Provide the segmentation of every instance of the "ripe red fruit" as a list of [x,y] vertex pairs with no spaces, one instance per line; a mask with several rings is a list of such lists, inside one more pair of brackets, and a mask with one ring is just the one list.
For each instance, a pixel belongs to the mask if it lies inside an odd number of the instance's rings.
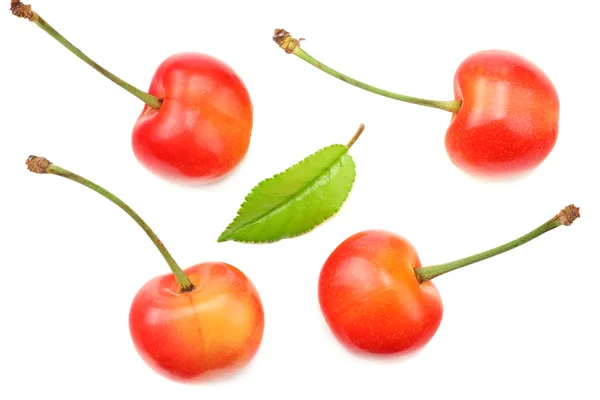
[[559,125],[559,101],[557,92],[551,81],[543,71],[527,59],[514,53],[503,51],[483,51],[472,55],[463,61],[458,68],[455,75],[454,88],[456,100],[462,101],[460,109],[454,116],[446,135],[445,142],[448,154],[453,162],[461,169],[471,174],[503,177],[520,174],[533,169],[542,163],[553,149],[557,140]]
[[158,110],[146,105],[134,127],[132,139],[133,150],[138,160],[150,170],[158,175],[175,180],[183,179],[201,182],[207,182],[219,179],[234,169],[244,158],[249,147],[253,120],[253,108],[249,94],[244,84],[235,71],[222,61],[208,55],[192,53],[173,55],[162,63],[157,70],[148,93],[163,100]]
[[134,298],[130,312],[130,332],[138,353],[154,370],[172,379],[182,381],[197,381],[221,376],[246,364],[253,358],[261,343],[264,326],[264,315],[261,301],[255,287],[243,273],[229,264],[216,262],[207,262],[183,270],[195,288],[182,294],[179,286],[172,274],[156,277],[144,285]]
[[445,264],[423,267],[415,249],[405,238],[390,232],[379,230],[369,230],[352,235],[340,244],[326,260],[320,273],[318,285],[318,298],[323,315],[334,336],[346,347],[353,351],[377,354],[409,354],[418,350],[428,343],[437,331],[443,316],[443,307],[441,297],[431,279],[451,271],[508,251],[562,225],[568,226],[579,217],[579,209],[572,205],[565,208],[550,220],[527,234],[496,248]]
[[28,19],[62,44],[75,55],[106,77],[143,101],[145,105],[134,127],[132,137],[132,147],[137,160],[146,168],[162,178],[178,182],[193,183],[208,183],[222,178],[238,166],[245,157],[249,148],[253,123],[253,106],[247,88],[234,70],[224,62],[208,55],[196,53],[175,54],[167,59],[156,69],[148,94],[122,80],[96,63],[69,42],[28,6],[17,0],[11,0],[11,10],[16,16]]
[[277,29],[273,38],[287,53],[291,53],[323,71],[347,83],[373,93],[401,101],[444,110],[452,113],[452,121],[447,131],[445,141],[448,156],[457,167],[473,176],[495,178],[508,178],[517,176],[536,168],[546,159],[553,149],[557,140],[559,120],[559,99],[555,88],[546,74],[538,67],[523,57],[508,51],[492,50],[475,53],[463,61],[456,71],[454,85],[455,101],[437,101],[408,96],[378,88],[349,77],[316,60],[300,48],[299,41],[293,38],[285,30]]
[[431,339],[439,327],[442,318],[443,308],[439,293],[432,282],[421,284],[417,280],[413,269],[422,267],[415,248],[405,239],[390,232],[373,230],[358,233],[350,237],[340,244],[329,257],[321,270],[318,286],[319,301],[323,314],[333,333],[344,345],[351,349],[378,354],[408,353],[419,349]]
[[88,187],[108,199],[132,217],[151,239],[171,269],[172,274],[159,276],[147,282],[137,293],[131,305],[129,326],[132,339],[138,353],[155,371],[172,380],[183,382],[199,382],[220,377],[240,369],[251,361],[258,350],[262,340],[264,328],[264,311],[258,292],[250,280],[239,270],[233,266],[222,262],[205,262],[182,270],[157,236],[138,214],[116,196],[94,183],[54,164],[41,157],[30,156],[27,161],[28,169],[34,173],[58,175]]

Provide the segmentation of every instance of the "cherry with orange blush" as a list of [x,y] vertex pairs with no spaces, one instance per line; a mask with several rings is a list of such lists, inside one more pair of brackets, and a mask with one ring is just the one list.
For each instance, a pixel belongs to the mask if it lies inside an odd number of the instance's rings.
[[229,174],[244,160],[249,148],[253,124],[253,105],[247,88],[238,74],[225,62],[207,54],[187,52],[172,55],[164,60],[156,70],[147,93],[124,81],[95,62],[66,39],[28,5],[16,0],[11,0],[11,10],[15,16],[27,19],[47,33],[75,55],[104,76],[142,101],[144,105],[133,128],[131,142],[134,155],[145,168],[161,178],[178,183],[202,184],[217,181]]
[[405,355],[413,353],[425,346],[437,332],[443,316],[443,306],[441,297],[432,279],[452,271],[506,252],[524,244],[560,226],[570,226],[580,215],[578,208],[570,204],[551,219],[532,231],[499,247],[448,263],[422,267],[417,251],[407,239],[392,232],[381,230],[370,230],[357,233],[344,240],[330,255],[321,269],[318,284],[318,296],[321,309],[329,328],[340,343],[353,352],[386,355]]
[[261,344],[264,328],[264,312],[261,299],[256,288],[244,273],[232,265],[222,262],[203,262],[182,270],[158,237],[137,213],[116,196],[89,180],[54,164],[42,157],[30,156],[27,160],[28,169],[34,173],[60,176],[85,186],[106,198],[122,209],[143,229],[162,255],[172,272],[149,280],[136,294],[130,307],[129,322],[130,333],[137,352],[152,369],[171,380],[186,383],[195,383],[226,376],[241,369],[253,359]]
[[369,92],[400,101],[451,112],[451,122],[445,134],[445,148],[450,159],[458,168],[466,173],[479,178],[505,179],[515,177],[534,170],[549,156],[558,139],[560,104],[556,88],[546,73],[530,60],[513,52],[501,50],[484,50],[470,55],[458,66],[454,76],[454,100],[442,101],[419,98],[393,92],[364,83],[339,72],[315,59],[300,47],[300,42],[283,29],[276,29],[273,39],[285,52],[296,56],[326,73],[349,84]]

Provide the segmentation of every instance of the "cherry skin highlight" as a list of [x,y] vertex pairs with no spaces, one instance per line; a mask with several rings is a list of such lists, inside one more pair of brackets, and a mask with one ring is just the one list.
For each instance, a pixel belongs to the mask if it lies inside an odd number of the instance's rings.
[[416,251],[410,243],[402,237],[392,233],[380,230],[371,230],[358,233],[348,238],[335,249],[326,261],[321,271],[318,284],[318,293],[321,309],[329,327],[335,336],[344,346],[353,351],[380,354],[408,354],[418,350],[428,343],[436,332],[442,319],[443,309],[441,298],[435,286],[431,282],[419,283],[412,268],[420,268],[421,264]]
[[220,377],[239,369],[251,361],[260,346],[264,328],[264,311],[259,295],[250,280],[238,269],[228,264],[219,262],[205,262],[183,270],[194,286],[193,290],[183,293],[171,273],[152,279],[141,288],[133,300],[130,311],[130,331],[135,347],[140,355],[155,371],[172,380],[184,382],[199,382]]
[[488,50],[476,53],[465,59],[459,66],[455,74],[454,85],[455,98],[462,102],[460,109],[454,116],[446,134],[445,143],[448,155],[455,165],[464,171],[475,176],[500,177],[512,177],[534,169],[544,161],[553,149],[557,140],[559,125],[559,101],[556,89],[545,73],[530,61],[519,55],[505,51]]
[[159,110],[146,105],[133,128],[132,143],[134,153],[139,162],[156,174],[170,180],[204,183],[218,180],[233,170],[244,159],[249,147],[253,122],[253,106],[247,88],[233,69],[223,62],[209,55],[193,53],[182,53],[167,58],[158,68],[150,85],[149,94],[161,99]]

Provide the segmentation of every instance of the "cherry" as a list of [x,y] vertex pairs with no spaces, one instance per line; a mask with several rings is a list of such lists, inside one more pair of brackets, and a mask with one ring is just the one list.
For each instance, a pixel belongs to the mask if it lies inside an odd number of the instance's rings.
[[157,236],[138,214],[116,196],[92,182],[56,165],[41,157],[30,156],[27,161],[28,170],[40,174],[51,174],[66,178],[90,188],[118,206],[134,219],[149,237],[163,256],[173,273],[156,277],[148,281],[136,294],[131,305],[129,323],[130,333],[138,354],[155,371],[172,380],[182,382],[199,382],[224,376],[242,368],[252,360],[261,345],[264,328],[264,311],[258,292],[247,276],[234,266],[221,262],[204,262],[182,270]]
[[392,355],[411,354],[425,346],[436,333],[442,320],[443,306],[439,292],[431,280],[446,273],[483,260],[513,249],[561,225],[569,225],[579,217],[579,208],[570,204],[549,221],[523,236],[496,248],[445,264],[422,267],[416,249],[403,237],[391,232],[380,230],[370,230],[357,233],[346,239],[333,251],[324,264],[320,273],[318,285],[319,303],[325,319],[334,336],[349,350],[361,353]]
[[130,314],[130,330],[135,347],[142,358],[155,369],[178,380],[202,380],[219,376],[245,365],[253,358],[261,343],[264,326],[263,308],[258,293],[250,281],[241,271],[229,264],[218,262],[205,262],[188,268],[183,271],[193,283],[189,290],[182,292],[181,288],[171,275],[160,276],[151,280],[140,289],[132,302]]
[[208,182],[217,180],[223,177],[235,168],[245,156],[249,147],[253,118],[253,107],[247,90],[242,81],[228,65],[208,55],[189,53],[171,56],[158,67],[148,92],[162,99],[160,109],[155,109],[146,104],[135,126],[132,139],[133,149],[138,160],[158,174],[174,179],[185,178],[191,180]]
[[33,22],[82,60],[109,79],[143,101],[145,105],[134,126],[132,136],[132,148],[137,159],[146,169],[163,178],[179,182],[196,183],[207,183],[221,179],[238,166],[245,157],[249,148],[253,122],[253,106],[246,86],[233,69],[222,61],[206,54],[192,53],[176,54],[163,61],[156,70],[148,94],[122,80],[96,63],[68,41],[28,6],[17,0],[11,0],[11,9],[14,15],[28,19]]
[[460,169],[473,176],[493,178],[512,178],[535,169],[549,156],[557,141],[559,122],[559,101],[557,91],[548,76],[538,67],[526,58],[512,52],[497,50],[480,51],[467,57],[459,66],[455,73],[454,82],[455,101],[436,101],[403,95],[372,86],[347,76],[318,61],[300,48],[300,40],[294,39],[286,30],[276,29],[273,39],[285,52],[293,54],[330,75],[350,84],[370,92],[404,102],[435,108],[451,112],[452,118],[445,137],[445,147],[450,160]]
[[456,165],[474,175],[480,174],[498,176],[516,175],[534,169],[550,154],[557,140],[559,120],[559,99],[555,88],[544,72],[528,60],[514,53],[496,50],[478,52],[465,59],[459,66],[456,72],[454,84],[455,97],[462,102],[460,109],[455,115],[446,135],[445,142],[448,154]]

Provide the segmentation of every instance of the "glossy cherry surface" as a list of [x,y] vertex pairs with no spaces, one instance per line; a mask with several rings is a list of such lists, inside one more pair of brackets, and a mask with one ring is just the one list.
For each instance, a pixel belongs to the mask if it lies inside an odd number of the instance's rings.
[[197,182],[208,182],[217,180],[232,171],[244,159],[249,147],[253,123],[253,106],[247,88],[233,69],[222,61],[208,55],[195,53],[184,53],[169,57],[158,68],[150,85],[149,94],[161,100],[160,109],[154,109],[146,104],[133,129],[132,142],[134,153],[140,162],[156,174],[169,179]]
[[445,145],[450,158],[459,168],[473,175],[501,177],[509,177],[534,169],[544,161],[553,149],[557,140],[559,128],[559,101],[557,92],[553,84],[544,72],[530,61],[519,55],[507,51],[491,50],[476,53],[464,60],[459,66],[455,74],[454,87],[456,100],[462,101],[460,109],[454,116],[446,134]]
[[419,349],[431,339],[437,330],[442,318],[443,308],[439,293],[432,282],[419,283],[413,269],[422,267],[416,251],[406,239],[390,232],[378,230],[371,230],[358,233],[349,237],[336,248],[325,262],[320,274],[318,286],[319,301],[324,316],[332,332],[343,345],[352,350],[380,354],[396,354],[413,352]]
[[219,376],[238,369],[246,364],[253,358],[261,343],[264,329],[264,313],[260,298],[254,286],[243,273],[231,265],[220,262],[205,262],[183,271],[195,287],[191,291],[183,293],[172,274],[156,277],[143,286],[134,298],[130,312],[130,332],[138,353],[153,369],[171,379],[185,381],[200,381]]

